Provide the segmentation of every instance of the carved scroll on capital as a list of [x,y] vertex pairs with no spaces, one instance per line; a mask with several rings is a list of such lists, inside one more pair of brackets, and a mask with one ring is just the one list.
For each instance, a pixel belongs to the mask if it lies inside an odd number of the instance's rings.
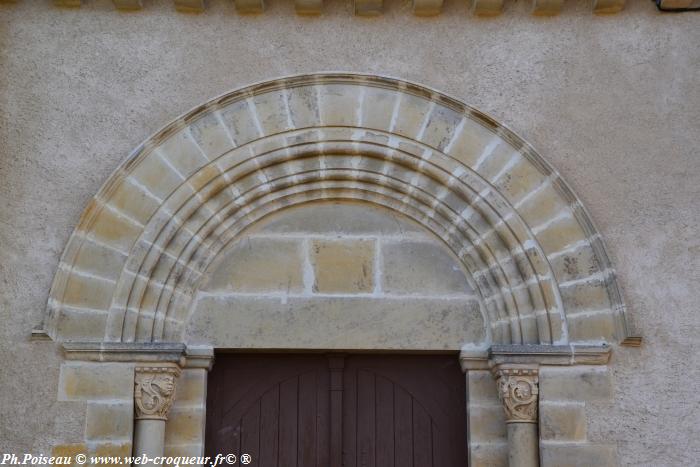
[[538,396],[539,392],[538,383],[538,369],[515,367],[498,367],[494,370],[494,374],[497,379],[499,397],[502,401],[506,417],[506,423],[537,423],[538,417]]
[[179,369],[175,367],[165,366],[149,366],[147,367],[137,367],[135,371],[134,403],[136,419],[143,419],[166,420],[169,410],[172,405],[175,396],[176,380],[180,373]]

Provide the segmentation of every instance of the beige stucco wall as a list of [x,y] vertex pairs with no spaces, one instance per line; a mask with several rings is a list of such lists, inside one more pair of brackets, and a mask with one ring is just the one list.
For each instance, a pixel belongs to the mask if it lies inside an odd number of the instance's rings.
[[52,342],[29,342],[29,331],[40,323],[59,256],[86,203],[113,170],[139,142],[184,111],[222,92],[276,76],[325,70],[344,70],[392,75],[432,86],[493,115],[533,144],[560,172],[581,198],[606,239],[635,329],[645,338],[642,349],[616,348],[611,366],[614,383],[614,402],[591,402],[585,407],[589,415],[588,439],[594,442],[617,442],[619,458],[624,465],[690,465],[700,456],[697,397],[698,369],[690,363],[698,352],[697,284],[700,280],[700,207],[700,95],[697,15],[659,15],[650,2],[632,2],[621,15],[594,18],[586,2],[567,3],[561,16],[547,20],[528,16],[526,4],[510,5],[503,16],[483,21],[468,17],[466,2],[450,2],[440,18],[413,18],[408,4],[390,1],[382,18],[354,19],[349,3],[329,2],[320,18],[295,17],[292,2],[272,2],[267,14],[240,18],[226,1],[211,1],[204,15],[179,15],[167,1],[146,2],[146,10],[128,14],[115,12],[110,1],[96,0],[77,10],[63,10],[25,0],[13,5],[0,5],[0,323],[0,451],[48,453],[52,444],[82,439],[85,408],[81,402],[57,402],[59,352]]

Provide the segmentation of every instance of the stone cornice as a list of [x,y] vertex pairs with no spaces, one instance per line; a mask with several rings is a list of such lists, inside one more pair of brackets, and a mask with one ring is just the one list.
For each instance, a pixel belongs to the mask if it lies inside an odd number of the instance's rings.
[[[497,16],[504,10],[504,0],[469,0],[469,11],[476,16]],[[531,0],[531,14],[539,16],[551,16],[559,14],[563,4],[563,0]],[[412,11],[417,16],[434,16],[440,14],[442,10],[443,0],[412,0]],[[354,13],[358,16],[373,16],[382,15],[384,8],[383,0],[354,0]],[[592,5],[592,12],[596,14],[604,14],[617,13],[625,7],[625,0],[593,0]],[[233,3],[237,12],[241,14],[258,14],[265,11],[265,0],[234,0]],[[317,15],[322,13],[322,0],[295,0],[295,8],[298,15]],[[206,7],[204,0],[173,0],[173,5],[177,11],[188,13],[196,13],[204,11]],[[143,0],[113,0],[115,7],[120,10],[138,10],[143,8]],[[75,8],[81,6],[81,0],[53,0],[54,5],[61,7]],[[0,0],[0,3],[13,3],[21,0]],[[668,0],[667,3],[675,2],[687,2],[691,0]]]
[[558,366],[583,365],[606,365],[610,358],[611,348],[608,344],[594,345],[551,345],[527,344],[525,345],[494,345],[486,350],[463,350],[460,354],[460,361],[463,371],[483,369],[489,369],[502,364],[549,365]]

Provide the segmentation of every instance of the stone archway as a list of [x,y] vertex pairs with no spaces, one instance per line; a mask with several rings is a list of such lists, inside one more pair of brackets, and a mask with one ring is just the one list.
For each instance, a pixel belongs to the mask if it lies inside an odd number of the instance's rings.
[[[606,364],[610,345],[628,337],[622,300],[603,243],[579,200],[557,173],[522,139],[480,112],[435,91],[398,80],[363,75],[321,74],[286,78],[255,85],[219,97],[187,113],[145,142],[115,171],[85,211],[64,252],[51,290],[44,327],[52,338],[65,344],[67,359],[107,363],[65,363],[58,398],[69,400],[100,400],[89,394],[75,394],[76,381],[93,378],[87,370],[117,379],[131,391],[134,367],[137,379],[152,378],[167,367],[165,378],[185,377],[204,388],[208,354],[186,340],[186,329],[193,312],[193,300],[211,263],[246,229],[284,209],[325,200],[368,203],[400,214],[423,226],[442,242],[462,264],[480,300],[485,329],[484,339],[463,342],[462,366],[476,380],[492,366],[506,403],[524,387],[534,393],[523,413],[506,404],[509,427],[528,434],[510,437],[528,445],[523,452],[510,446],[511,464],[520,458],[527,466],[537,461],[537,379],[540,365]],[[131,451],[132,431],[119,435],[121,451]],[[106,374],[104,364],[123,372],[121,377]],[[154,420],[137,407],[137,418]],[[191,446],[201,445],[201,439],[191,438]],[[203,419],[203,409],[190,415]]]

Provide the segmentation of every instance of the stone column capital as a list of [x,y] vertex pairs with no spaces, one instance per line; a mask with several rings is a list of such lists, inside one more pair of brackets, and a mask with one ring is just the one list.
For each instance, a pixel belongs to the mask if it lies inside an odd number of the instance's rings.
[[135,368],[134,391],[135,420],[167,420],[167,415],[175,397],[176,381],[180,373],[179,367],[175,365],[159,364],[155,365],[140,365]]
[[506,423],[538,423],[538,400],[539,390],[538,367],[531,365],[501,364],[492,368],[492,372],[497,380],[499,399],[502,401],[506,417]]

